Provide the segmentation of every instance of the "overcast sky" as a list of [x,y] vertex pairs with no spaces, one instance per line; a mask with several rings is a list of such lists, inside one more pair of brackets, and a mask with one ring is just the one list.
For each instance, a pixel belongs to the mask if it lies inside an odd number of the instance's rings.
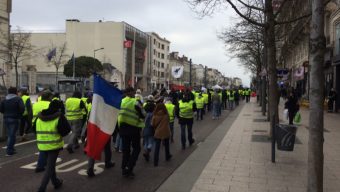
[[244,68],[240,67],[236,59],[231,60],[228,56],[223,44],[217,37],[217,33],[223,30],[224,27],[232,26],[231,22],[235,20],[236,16],[231,8],[216,13],[210,17],[199,19],[198,17],[183,0],[56,0],[36,0],[32,1],[24,0],[14,0],[12,9],[11,20],[12,29],[19,25],[23,30],[29,30],[33,32],[65,32],[65,19],[77,19],[91,22],[100,20],[109,21],[124,21],[137,28],[145,32],[155,32],[171,41],[170,51],[178,51],[180,55],[185,55],[192,59],[194,64],[201,64],[220,70],[225,76],[232,77],[240,77],[243,81],[244,85],[249,86],[250,74],[246,74]]

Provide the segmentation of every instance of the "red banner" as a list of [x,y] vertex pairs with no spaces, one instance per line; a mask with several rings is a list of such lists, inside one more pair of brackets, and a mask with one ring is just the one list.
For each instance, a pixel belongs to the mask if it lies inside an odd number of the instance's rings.
[[124,48],[131,48],[132,46],[132,41],[130,40],[125,40],[124,43]]

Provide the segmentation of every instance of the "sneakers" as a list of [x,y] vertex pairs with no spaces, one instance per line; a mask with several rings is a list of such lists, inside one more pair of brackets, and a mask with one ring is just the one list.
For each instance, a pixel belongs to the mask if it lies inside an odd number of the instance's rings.
[[94,170],[92,169],[88,169],[86,172],[88,177],[90,178],[95,176]]
[[38,168],[38,166],[35,170],[35,173],[37,173],[45,171],[45,168],[44,167]]
[[129,178],[133,178],[135,175],[132,171],[132,170],[127,167],[125,167],[122,171],[122,175],[125,177]]
[[10,157],[16,154],[16,151],[11,152],[13,153],[6,153],[5,157],[6,155],[6,157]]
[[72,148],[68,147],[66,148],[69,153],[70,154],[74,153],[74,150]]
[[61,179],[59,179],[59,182],[55,185],[54,186],[55,189],[57,189],[61,188],[63,184],[63,180]]
[[166,161],[170,161],[172,159],[172,155],[171,154],[166,157]]
[[115,163],[114,162],[110,162],[106,164],[105,163],[105,168],[108,169],[109,169],[115,166]]
[[193,140],[189,142],[189,145],[192,146],[192,145],[195,141],[195,139],[191,139]]
[[144,154],[143,152],[143,155],[146,161],[149,162],[150,156],[149,154],[145,152]]

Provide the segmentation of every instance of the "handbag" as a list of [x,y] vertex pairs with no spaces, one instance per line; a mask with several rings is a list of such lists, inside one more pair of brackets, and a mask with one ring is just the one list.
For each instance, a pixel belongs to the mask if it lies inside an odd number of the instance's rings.
[[293,122],[298,124],[301,123],[301,115],[298,111],[294,117],[293,121],[295,121]]

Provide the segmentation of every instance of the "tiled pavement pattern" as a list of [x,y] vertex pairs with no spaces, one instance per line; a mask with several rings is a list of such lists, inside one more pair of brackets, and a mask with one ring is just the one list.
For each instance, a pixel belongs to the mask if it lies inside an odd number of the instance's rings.
[[[308,109],[301,109],[302,122],[297,131],[297,136],[302,144],[296,144],[293,152],[276,151],[276,163],[271,163],[271,146],[270,142],[252,142],[252,135],[268,135],[269,129],[269,122],[254,122],[254,119],[264,119],[260,112],[259,106],[253,101],[245,105],[215,151],[191,189],[191,192],[301,192],[306,192],[307,176],[308,138],[308,132],[307,128],[309,115]],[[325,113],[325,128],[330,132],[325,132],[324,154],[325,158],[324,177],[324,192],[340,192],[340,115]],[[187,190],[173,190],[176,191],[189,191]],[[222,125],[228,123],[227,119]],[[191,175],[187,175],[189,181]]]

